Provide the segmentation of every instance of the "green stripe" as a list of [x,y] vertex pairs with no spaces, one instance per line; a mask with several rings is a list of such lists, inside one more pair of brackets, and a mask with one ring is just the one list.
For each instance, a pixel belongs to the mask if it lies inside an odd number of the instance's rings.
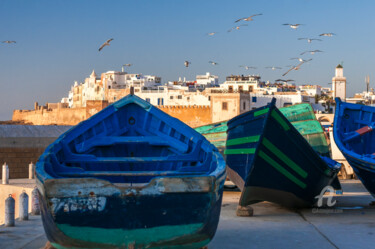
[[260,137],[260,135],[255,135],[257,136],[252,136],[239,138],[228,140],[227,139],[226,146],[238,145],[240,144],[251,143],[258,142]]
[[259,156],[281,173],[293,182],[302,188],[306,188],[306,184],[298,179],[289,172],[275,161],[267,155],[262,151],[260,151],[259,154]]
[[287,165],[302,177],[305,178],[307,177],[308,173],[305,171],[281,151],[266,138],[264,136],[263,141],[263,145],[265,146],[274,154],[280,159]]
[[224,154],[228,155],[229,154],[254,154],[255,152],[255,148],[242,148],[240,149],[226,149],[224,152]]
[[271,114],[271,115],[286,131],[290,129],[289,125],[285,121],[274,109]]
[[263,114],[267,113],[269,110],[269,108],[265,108],[265,109],[254,112],[254,117],[256,117]]

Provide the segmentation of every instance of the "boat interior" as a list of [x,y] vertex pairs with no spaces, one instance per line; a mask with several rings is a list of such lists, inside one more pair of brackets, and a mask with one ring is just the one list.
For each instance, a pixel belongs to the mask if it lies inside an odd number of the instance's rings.
[[339,136],[341,136],[341,140],[346,149],[355,153],[359,155],[367,156],[375,158],[375,134],[374,130],[375,126],[375,116],[373,112],[367,108],[357,108],[353,109],[349,108],[345,108],[340,116],[338,120],[339,132]]
[[160,115],[155,115],[151,111],[147,111],[137,104],[133,103],[116,111],[108,111],[99,116],[97,115],[75,127],[66,133],[50,146],[45,165],[45,171],[53,177],[58,178],[82,178],[91,177],[106,180],[115,183],[148,183],[152,178],[160,176],[207,175],[216,169],[217,160],[213,160],[215,148],[202,136],[160,111]]

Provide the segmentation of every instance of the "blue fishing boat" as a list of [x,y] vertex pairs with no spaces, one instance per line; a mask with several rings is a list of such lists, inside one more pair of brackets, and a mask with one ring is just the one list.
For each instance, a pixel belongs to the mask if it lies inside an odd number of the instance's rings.
[[275,106],[275,98],[271,103],[265,106],[242,114],[234,118],[227,123],[228,128],[225,154],[228,167],[227,171],[230,178],[241,190],[240,206],[245,206],[262,201],[268,201],[277,203],[287,207],[310,207],[319,199],[315,198],[320,195],[323,189],[330,185],[335,178],[341,165],[326,157],[321,157],[309,144],[306,140]]
[[128,95],[90,118],[69,130],[52,143],[41,156],[36,166],[37,184],[40,196],[43,225],[48,239],[55,248],[200,248],[209,243],[216,231],[220,213],[224,182],[226,177],[224,160],[216,148],[201,135],[188,126],[134,95]]
[[375,145],[374,141],[375,135],[373,131],[375,127],[375,107],[368,106],[343,102],[338,98],[336,98],[336,107],[333,130],[334,138],[337,146],[353,169],[355,173],[369,192],[375,197]]

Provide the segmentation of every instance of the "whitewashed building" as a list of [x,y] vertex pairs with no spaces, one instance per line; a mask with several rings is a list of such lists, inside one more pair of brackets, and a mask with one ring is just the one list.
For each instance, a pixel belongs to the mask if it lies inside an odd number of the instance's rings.
[[220,88],[225,89],[228,93],[235,92],[252,92],[257,89],[258,89],[260,81],[261,76],[250,75],[246,76],[242,75],[232,75],[227,77],[226,76],[226,80],[222,85],[221,83]]

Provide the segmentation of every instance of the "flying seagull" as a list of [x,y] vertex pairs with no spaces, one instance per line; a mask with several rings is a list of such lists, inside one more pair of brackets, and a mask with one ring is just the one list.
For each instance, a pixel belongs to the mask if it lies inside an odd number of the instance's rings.
[[313,55],[314,54],[318,52],[324,52],[320,50],[313,50],[311,51],[305,51],[300,54],[301,55],[306,54],[304,53],[309,53]]
[[313,59],[307,60],[302,59],[304,58],[290,58],[290,60],[292,60],[296,59],[301,62],[306,62],[311,60]]
[[253,21],[253,17],[263,15],[261,14],[255,14],[253,15],[252,15],[248,17],[241,18],[235,21],[235,23],[236,23],[242,20],[247,21]]
[[275,82],[279,82],[280,81],[285,83],[288,82],[295,81],[291,79],[286,80],[282,79],[278,79],[276,80],[275,81]]
[[189,66],[191,63],[192,62],[186,61],[184,63],[185,67],[189,67]]
[[239,65],[241,66],[239,67],[244,67],[246,70],[251,69],[256,69],[256,67],[250,66]]
[[298,38],[298,40],[307,40],[308,43],[310,43],[315,40],[318,41],[323,41],[321,39],[311,38]]
[[323,33],[318,36],[321,36],[332,37],[333,35],[337,35],[333,33]]
[[267,67],[265,67],[273,70],[279,69],[283,69],[281,67],[269,66]]
[[101,51],[105,46],[109,46],[111,41],[114,39],[112,38],[108,40],[100,46],[99,51]]
[[288,71],[283,74],[282,76],[284,76],[290,72],[290,71],[295,70],[299,70],[303,63],[304,64],[306,62],[310,61],[313,59],[309,59],[309,60],[301,62],[296,66],[291,67]]
[[8,40],[6,41],[2,41],[2,43],[8,43],[6,44],[16,43],[16,41],[12,41]]
[[291,28],[296,30],[300,25],[304,25],[302,24],[283,24],[281,25],[286,25],[290,27]]
[[218,65],[218,63],[217,62],[209,61],[210,64],[214,65]]
[[218,33],[219,32],[209,32],[211,33],[207,33],[207,35],[212,36]]
[[249,26],[246,24],[241,24],[241,25],[233,27],[229,30],[226,32],[231,32],[233,30],[239,30],[241,26]]
[[129,67],[133,65],[131,64],[124,64],[123,66],[127,67],[125,66]]

